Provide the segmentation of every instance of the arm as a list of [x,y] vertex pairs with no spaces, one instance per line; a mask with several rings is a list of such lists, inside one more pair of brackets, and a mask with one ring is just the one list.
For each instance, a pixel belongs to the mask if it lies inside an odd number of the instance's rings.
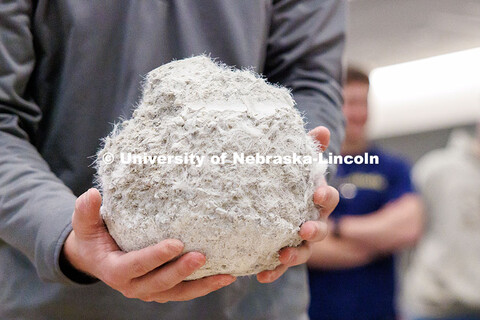
[[331,132],[330,151],[338,154],[344,135],[344,122],[341,107],[343,102],[341,93],[342,73],[342,58],[345,42],[345,3],[341,0],[276,0],[274,5],[264,73],[270,82],[277,82],[291,89],[299,111],[305,114],[308,129],[312,129],[318,126],[324,126]]
[[[170,239],[141,250],[125,253],[120,250],[108,233],[99,214],[101,198],[97,190],[90,190],[77,199],[67,187],[52,172],[33,144],[42,115],[42,111],[32,98],[28,86],[35,63],[34,40],[31,32],[32,0],[0,1],[0,238],[11,246],[24,254],[35,267],[41,280],[70,284],[75,283],[61,271],[91,274],[128,297],[151,301],[189,300],[218,289],[234,281],[234,276],[220,275],[183,283],[186,277],[204,264],[206,258],[198,252],[189,252],[171,263],[183,251],[183,243]],[[69,261],[70,267],[60,265],[60,261]],[[82,277],[87,283],[92,282],[91,278]]]
[[313,244],[311,256],[307,263],[309,267],[317,269],[342,269],[351,268],[367,264],[374,259],[373,250],[370,248],[358,242],[343,238],[339,238],[328,235],[323,241]]
[[[345,40],[345,2],[336,0],[276,0],[273,4],[273,11],[264,73],[270,82],[277,82],[291,89],[299,110],[305,114],[310,129],[315,127],[310,133],[324,148],[328,147],[330,152],[338,153],[344,134],[344,122],[341,110],[342,102],[341,86],[342,76],[342,57]],[[321,208],[319,221],[305,221],[299,232],[305,244],[297,248],[283,248],[280,253],[281,265],[272,271],[265,271],[256,275],[259,282],[272,282],[282,275],[289,267],[305,263],[310,256],[312,244],[325,238],[327,231],[326,219],[338,202],[338,193],[334,188],[327,186],[326,182],[316,190],[313,201]]]
[[387,205],[378,211],[364,216],[346,216],[338,221],[338,227],[341,237],[328,236],[324,241],[314,244],[312,255],[307,264],[312,268],[323,269],[338,269],[351,268],[364,265],[371,262],[379,255],[393,252],[413,245],[420,237],[423,224],[422,217],[422,207],[419,197],[414,194],[406,194],[399,199]]
[[37,269],[38,274],[43,280],[70,283],[69,279],[61,273],[58,261],[62,243],[70,231],[70,222],[76,197],[72,193],[53,173],[32,144],[31,139],[36,136],[36,131],[41,119],[41,110],[30,97],[28,90],[28,83],[35,64],[35,57],[30,19],[33,14],[31,1],[4,1],[0,3],[0,204],[0,238],[23,253]]
[[423,226],[423,209],[420,197],[411,193],[402,196],[398,199],[386,205],[378,211],[362,216],[346,216],[339,220],[339,231],[341,236],[352,241],[356,241],[370,247],[374,248],[380,253],[390,253],[404,248],[413,246],[421,235]]

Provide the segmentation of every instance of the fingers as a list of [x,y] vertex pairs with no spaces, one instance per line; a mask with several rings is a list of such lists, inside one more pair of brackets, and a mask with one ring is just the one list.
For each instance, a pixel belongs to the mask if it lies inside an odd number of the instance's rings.
[[[318,188],[317,189],[314,194],[314,203],[320,207],[320,217],[318,221],[308,221],[303,224],[300,229],[300,235],[302,239],[307,241],[301,246],[296,248],[290,247],[281,250],[279,259],[282,264],[274,270],[260,272],[257,276],[258,281],[264,283],[272,282],[279,278],[289,267],[305,263],[311,255],[311,244],[308,242],[314,242],[323,240],[326,236],[328,232],[327,217],[334,209],[338,203],[339,197],[337,190],[334,188],[326,185]],[[325,131],[318,133],[320,135],[325,133]],[[317,128],[315,130],[321,130]]]
[[320,219],[326,219],[335,208],[339,201],[339,195],[338,191],[334,188],[330,186],[321,186],[315,190],[313,198],[314,203],[320,207]]
[[311,243],[306,241],[299,247],[288,247],[281,250],[279,259],[281,263],[289,267],[294,266],[301,264],[306,263],[310,257],[312,252]]
[[327,218],[330,214],[335,208],[339,201],[339,196],[338,191],[334,188],[330,186],[322,186],[317,188],[314,194],[313,199],[315,204],[320,207],[320,216],[318,221],[308,221],[303,224],[300,229],[300,235],[303,240],[312,241],[314,242],[323,240],[326,236],[328,232]]
[[[191,275],[194,271],[203,266],[206,260],[204,255],[198,252],[191,252],[187,253],[176,260],[172,261],[183,249],[183,245],[179,240],[168,239],[154,246],[128,253],[112,253],[110,259],[106,263],[111,272],[103,274],[102,280],[113,288],[119,291],[128,298],[135,298],[147,301],[155,301],[160,302],[188,300],[205,295],[235,281],[235,277],[228,275],[221,275],[188,282],[183,282],[187,276]],[[115,263],[115,259],[123,261]],[[136,275],[140,277],[131,278]]]
[[301,226],[300,231],[300,235],[303,240],[314,242],[320,241],[324,239],[327,235],[328,231],[328,226],[326,221],[307,221]]
[[[64,247],[64,251],[69,251],[68,248],[75,248],[73,254],[66,254],[67,258],[78,269],[93,275],[128,297],[151,301],[180,301],[192,299],[209,293],[235,281],[234,277],[227,275],[220,275],[186,283],[184,279],[205,264],[206,259],[203,254],[196,252],[190,252],[173,261],[182,252],[184,247],[181,241],[172,239],[165,240],[156,245],[132,252],[125,253],[120,250],[109,234],[100,216],[101,196],[97,189],[90,189],[77,199],[72,221],[73,229]],[[73,261],[67,257],[74,257]],[[83,269],[82,266],[91,266]]]
[[104,228],[103,221],[100,216],[101,196],[97,189],[92,188],[87,191],[80,196],[76,201],[75,205],[75,209],[72,220],[73,227],[77,235],[81,236],[85,236],[92,235],[97,233],[99,228]]
[[321,150],[321,151],[325,151],[329,144],[330,140],[330,132],[326,127],[320,126],[315,128],[308,133],[311,136],[320,144]]
[[257,274],[257,280],[262,283],[270,283],[276,280],[285,273],[288,268],[288,266],[284,264],[281,264],[273,270],[271,270],[263,271]]
[[161,303],[171,301],[184,301],[193,299],[202,296],[204,296],[210,293],[228,285],[234,282],[236,278],[230,275],[217,275],[213,276],[191,281],[185,281],[180,283],[174,287],[164,292],[154,295],[145,301],[155,301]]
[[300,246],[295,248],[291,247],[285,248],[280,251],[280,255],[279,259],[282,264],[273,270],[269,270],[261,272],[257,274],[257,280],[262,283],[268,283],[272,282],[276,280],[283,275],[289,267],[301,264],[306,263],[311,255],[311,243],[305,242]]
[[116,262],[116,270],[130,279],[138,278],[165,264],[182,253],[184,247],[181,241],[173,239],[166,239],[155,245],[147,247],[143,249],[122,254],[117,258],[119,262]]
[[177,260],[169,263],[156,270],[153,271],[139,278],[133,279],[130,284],[131,290],[138,296],[149,296],[151,292],[158,292],[165,291],[177,285],[196,270],[205,264],[206,259],[204,255],[198,252],[188,252]]

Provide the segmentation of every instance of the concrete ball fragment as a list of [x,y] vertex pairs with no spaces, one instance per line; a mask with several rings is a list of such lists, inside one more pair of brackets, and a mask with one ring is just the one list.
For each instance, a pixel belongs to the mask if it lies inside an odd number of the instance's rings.
[[[234,163],[233,156],[273,155],[286,158],[293,155],[318,159],[318,145],[305,131],[303,121],[288,90],[268,83],[252,71],[234,69],[213,61],[205,55],[167,63],[148,73],[144,85],[142,98],[131,119],[119,123],[105,140],[103,147],[97,154],[97,181],[103,195],[101,214],[110,233],[121,249],[128,252],[150,246],[168,238],[180,239],[185,245],[184,252],[199,251],[206,255],[206,264],[186,279],[190,280],[216,274],[249,275],[272,269],[279,265],[278,251],[285,246],[298,246],[302,241],[298,234],[302,222],[319,218],[313,200],[313,195],[317,180],[324,174],[325,165],[317,162],[287,163]],[[196,155],[205,157],[203,163],[137,163],[122,160],[126,160],[126,154],[155,157]],[[215,164],[210,159],[226,153],[225,163]]]

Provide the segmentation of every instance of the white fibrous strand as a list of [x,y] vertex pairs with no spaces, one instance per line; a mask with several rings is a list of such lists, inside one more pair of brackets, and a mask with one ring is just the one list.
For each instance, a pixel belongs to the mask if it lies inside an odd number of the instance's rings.
[[[224,164],[214,164],[207,160],[214,155],[239,153],[283,156],[295,154],[318,158],[318,145],[305,131],[302,117],[296,108],[289,90],[270,84],[251,70],[238,70],[213,61],[204,55],[168,63],[148,73],[144,85],[142,98],[131,119],[119,123],[105,140],[103,147],[97,154],[97,181],[103,196],[101,213],[110,233],[121,249],[128,252],[150,246],[168,238],[180,239],[185,245],[184,252],[199,251],[206,255],[206,264],[186,279],[195,279],[215,274],[250,275],[279,266],[278,251],[285,246],[298,246],[302,241],[298,233],[301,225],[306,221],[318,218],[318,211],[313,202],[313,195],[317,180],[324,174],[325,166],[316,162],[309,164],[236,164],[228,161]],[[192,154],[206,156],[201,167],[190,164],[153,164],[123,163],[119,161],[121,152],[134,154],[175,155]],[[102,158],[108,151],[118,160],[109,164],[103,162]]]

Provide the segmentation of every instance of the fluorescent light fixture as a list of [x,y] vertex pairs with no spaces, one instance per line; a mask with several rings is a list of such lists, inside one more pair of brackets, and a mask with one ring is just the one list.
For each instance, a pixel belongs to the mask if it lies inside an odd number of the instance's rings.
[[371,87],[369,100],[370,108],[370,137],[375,138],[381,138],[443,128],[458,125],[473,123],[480,119],[480,48],[473,49],[395,65],[374,69],[370,74]]

